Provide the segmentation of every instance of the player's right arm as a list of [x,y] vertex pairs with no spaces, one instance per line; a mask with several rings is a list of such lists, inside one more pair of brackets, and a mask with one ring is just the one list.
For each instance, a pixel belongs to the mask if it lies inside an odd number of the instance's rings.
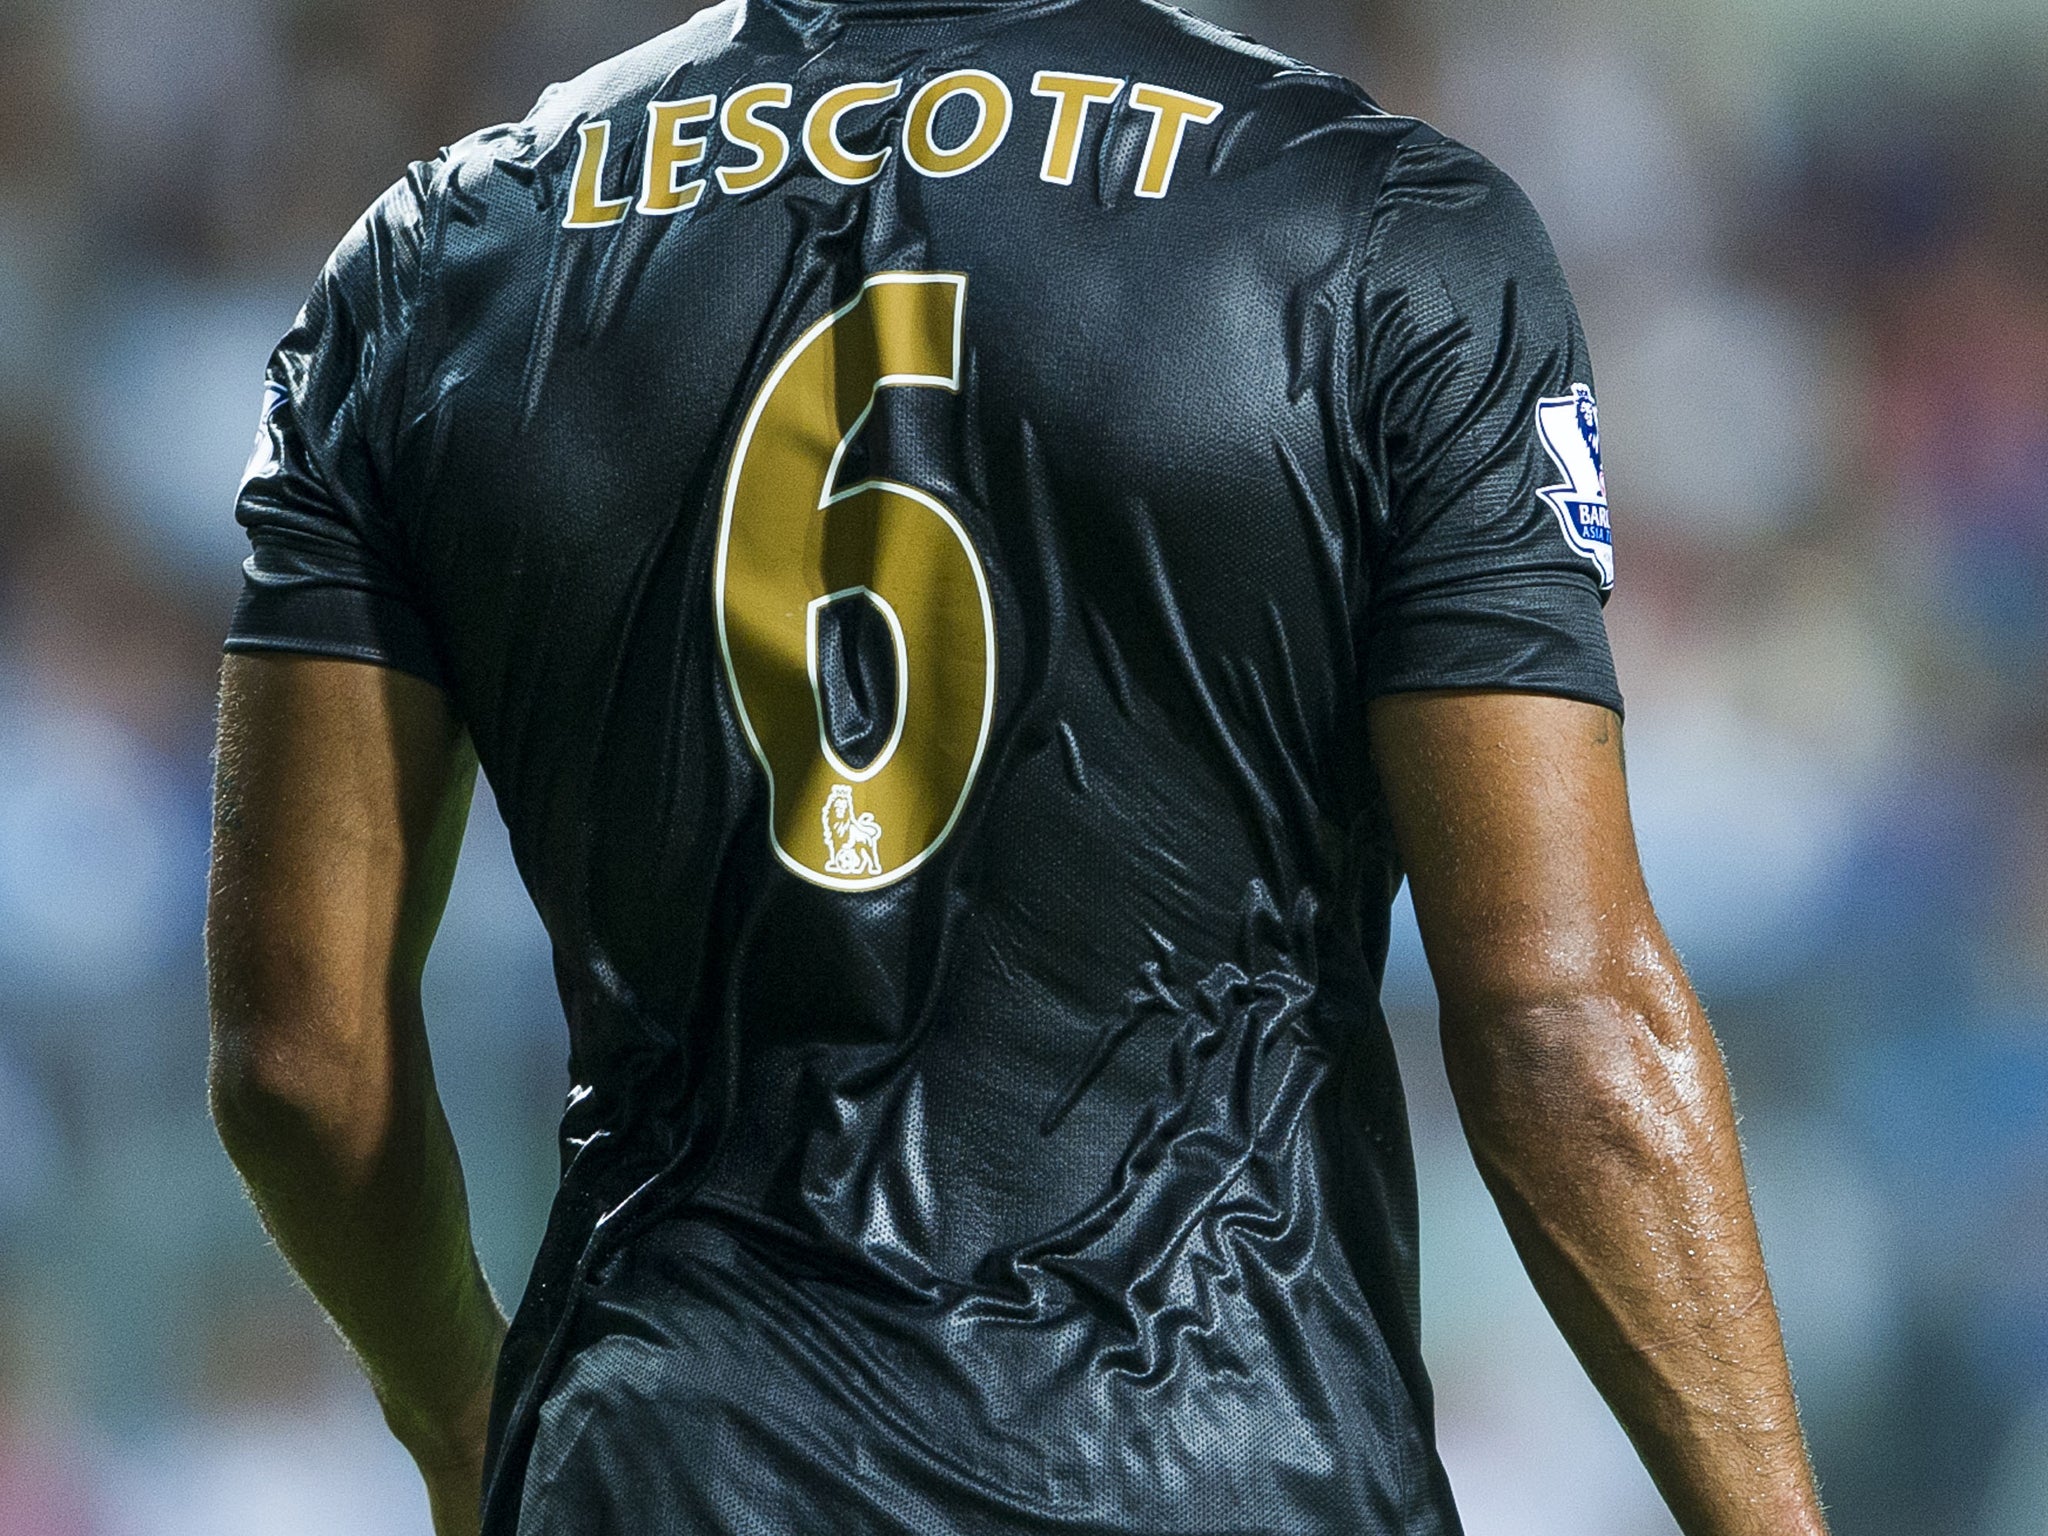
[[1622,768],[1620,698],[1600,609],[1615,573],[1593,383],[1575,310],[1545,232],[1520,190],[1477,155],[1423,130],[1402,142],[1377,197],[1358,300],[1359,465],[1371,517],[1361,653],[1375,766],[1438,986],[1446,1065],[1474,1154],[1540,1294],[1633,1439],[1688,1536],[1817,1536],[1823,1527],[1750,1208],[1722,1061],[1701,1009],[1651,908],[1638,864]]
[[1653,911],[1640,871],[1626,797],[1619,719],[1600,706],[1552,697],[1483,693],[1412,693],[1379,699],[1371,712],[1375,756],[1438,989],[1445,1063],[1474,1156],[1540,1295],[1628,1432],[1687,1536],[1819,1536],[1825,1529],[1799,1424],[1774,1305],[1758,1245],[1722,1060],[1708,1022]]

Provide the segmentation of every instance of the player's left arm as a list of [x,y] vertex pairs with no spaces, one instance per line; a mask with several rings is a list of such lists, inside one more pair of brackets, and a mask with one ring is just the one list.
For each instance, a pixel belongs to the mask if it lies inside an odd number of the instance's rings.
[[223,677],[207,940],[212,1027],[211,1104],[220,1135],[279,1247],[358,1353],[394,1432],[423,1469],[440,1536],[475,1531],[492,1374],[506,1325],[473,1251],[461,1166],[436,1090],[421,1006],[420,975],[450,887],[474,780],[475,758],[440,689],[396,670],[352,662],[279,655],[229,655]]

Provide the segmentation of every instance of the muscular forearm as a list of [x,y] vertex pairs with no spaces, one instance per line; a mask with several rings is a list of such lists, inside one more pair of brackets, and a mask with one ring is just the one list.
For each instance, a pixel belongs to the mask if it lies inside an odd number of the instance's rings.
[[414,998],[395,1005],[415,1016],[349,1035],[378,1043],[354,1052],[331,1045],[299,1057],[257,1043],[262,1033],[217,1027],[211,1079],[213,1109],[220,1134],[277,1244],[360,1356],[395,1433],[429,1472],[446,1467],[460,1476],[480,1450],[491,1376],[505,1323],[474,1255],[461,1168],[435,1088]]
[[1688,1536],[1813,1536],[1824,1529],[1797,1418],[1777,1320],[1756,1238],[1721,1059],[1708,1026],[1675,964],[1658,955],[1626,988],[1535,1006],[1446,1010],[1445,1045],[1453,1086],[1479,1165],[1544,1301],[1636,1444]]
[[436,1091],[418,985],[456,868],[477,762],[440,689],[389,669],[303,656],[229,656],[224,672],[206,944],[212,1025],[211,1096],[219,1132],[280,1248],[356,1349],[395,1432],[422,1467],[439,1536],[475,1536],[491,1378],[505,1325],[474,1255],[460,1165]]

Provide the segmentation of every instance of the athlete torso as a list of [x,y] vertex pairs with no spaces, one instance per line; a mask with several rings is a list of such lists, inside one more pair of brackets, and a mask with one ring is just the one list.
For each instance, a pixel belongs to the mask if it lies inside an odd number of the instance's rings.
[[1396,869],[1366,758],[1365,702],[1422,686],[1535,688],[1618,705],[1599,612],[1611,568],[1584,350],[1547,242],[1519,193],[1480,159],[1347,85],[1145,0],[964,4],[730,3],[546,96],[527,121],[470,139],[393,190],[344,246],[277,360],[241,513],[257,545],[230,646],[349,655],[429,676],[468,726],[554,946],[573,1049],[563,1191],[504,1362],[487,1524],[495,1532],[1454,1532],[1417,1345],[1414,1190],[1402,1100],[1377,995]]

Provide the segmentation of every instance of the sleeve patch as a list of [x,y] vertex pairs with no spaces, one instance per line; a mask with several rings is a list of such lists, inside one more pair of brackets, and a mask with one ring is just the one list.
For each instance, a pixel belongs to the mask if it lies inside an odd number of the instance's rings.
[[1612,589],[1615,573],[1610,514],[1602,463],[1596,402],[1589,386],[1574,383],[1571,394],[1540,399],[1536,412],[1541,442],[1565,481],[1538,492],[1555,512],[1564,537],[1571,548],[1596,566],[1602,591]]
[[274,419],[289,397],[285,386],[275,381],[265,383],[260,413],[251,454],[243,472],[241,484],[244,488],[255,481],[275,475],[281,467],[282,456]]

